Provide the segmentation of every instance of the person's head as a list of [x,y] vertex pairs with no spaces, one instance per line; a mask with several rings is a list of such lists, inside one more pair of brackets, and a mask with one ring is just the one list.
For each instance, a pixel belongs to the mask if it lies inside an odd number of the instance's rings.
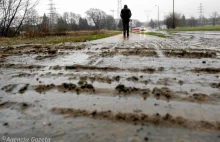
[[128,8],[128,6],[126,5],[124,5],[124,8]]

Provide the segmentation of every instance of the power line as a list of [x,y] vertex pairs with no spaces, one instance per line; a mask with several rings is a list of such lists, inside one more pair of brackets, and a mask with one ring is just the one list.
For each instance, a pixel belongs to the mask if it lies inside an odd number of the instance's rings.
[[202,25],[203,21],[203,16],[204,8],[201,2],[198,10],[199,10],[199,11],[200,24]]

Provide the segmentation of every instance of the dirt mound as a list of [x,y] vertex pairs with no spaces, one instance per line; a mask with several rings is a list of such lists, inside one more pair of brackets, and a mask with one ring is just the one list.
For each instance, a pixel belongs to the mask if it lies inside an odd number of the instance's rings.
[[145,101],[149,96],[150,98],[151,92],[151,90],[149,89],[145,89],[147,90],[143,91],[142,96]]
[[152,57],[157,56],[157,51],[156,53],[155,49],[138,48],[130,49],[132,48],[118,48],[114,51],[105,51],[101,53],[100,54],[101,57],[111,57],[117,55],[132,56],[141,56],[141,57],[145,56]]
[[136,91],[137,91],[141,90],[133,87],[126,87],[125,85],[119,84],[121,85],[116,86],[115,90],[118,91],[119,95],[121,93],[129,94]]
[[197,94],[193,94],[192,96],[189,97],[194,101],[205,102],[210,102],[211,100],[210,96],[209,96],[205,94],[199,93],[195,93]]
[[54,84],[51,84],[47,85],[39,85],[35,87],[35,91],[39,93],[42,93],[50,90],[54,88],[56,86]]
[[57,65],[55,66],[50,67],[50,69],[55,70],[61,70],[63,68],[61,66]]
[[114,80],[118,82],[119,82],[121,77],[119,76],[114,76],[113,79]]
[[39,93],[44,93],[50,90],[55,89],[56,89],[60,91],[65,93],[66,92],[76,92],[78,94],[81,92],[95,92],[95,87],[91,84],[89,84],[85,81],[83,81],[80,85],[80,82],[78,87],[77,85],[70,83],[64,83],[60,85],[48,84],[50,85],[41,85],[43,84],[35,86],[35,91]]
[[58,88],[59,90],[64,91],[74,91],[77,87],[77,85],[70,83],[64,83],[58,86]]
[[34,75],[27,73],[20,73],[11,77],[14,78],[18,78],[16,77],[20,78],[25,77],[30,77]]
[[127,56],[151,56],[149,57],[157,56],[157,52],[154,50],[150,50],[135,48],[137,49],[131,49],[120,52],[120,54]]
[[220,73],[220,68],[195,68],[195,69],[191,71],[198,73],[203,72],[207,73],[214,74]]
[[129,81],[137,82],[139,79],[137,78],[139,77],[133,76],[126,79]]
[[44,67],[45,66],[37,65],[32,65],[18,64],[0,64],[0,68],[5,68],[20,69],[40,69]]
[[9,102],[0,102],[0,109],[5,109],[10,107],[16,104],[16,102],[11,102],[7,101]]
[[[76,65],[73,65],[69,66],[65,66],[65,69],[68,70],[91,70],[106,71],[110,71],[114,72],[119,71],[126,71],[137,72],[152,73],[156,72],[157,71],[161,71],[160,68],[156,69],[152,68],[149,68],[147,67],[143,69],[133,68],[129,68],[125,69],[116,67],[104,67],[90,66]],[[50,68],[53,69],[53,67]]]
[[207,51],[205,52],[192,51],[182,50],[176,50],[178,51],[174,50],[169,50],[171,51],[164,51],[164,54],[168,57],[172,57],[187,58],[216,58],[217,56],[216,52]]
[[159,99],[164,98],[168,100],[174,98],[174,92],[172,91],[168,88],[167,87],[159,88],[157,88],[157,87],[153,89],[152,94],[154,94],[157,99]]
[[151,94],[151,90],[149,89],[143,89],[132,87],[126,87],[126,86],[122,84],[118,84],[120,85],[116,86],[115,90],[120,94],[123,93],[125,95],[129,95],[136,94],[141,95],[141,98],[142,96],[145,101]]
[[95,89],[92,84],[88,84],[87,82],[82,83],[84,84],[80,84],[80,88],[85,91],[88,90],[86,91],[91,91],[95,92]]
[[216,88],[220,89],[220,83],[212,83],[210,84],[212,88]]
[[100,53],[99,56],[104,57],[111,57],[115,56],[118,52],[114,51],[107,51]]
[[117,121],[129,123],[146,125],[150,123],[158,126],[181,127],[193,129],[197,129],[214,130],[219,131],[220,129],[220,124],[219,122],[213,123],[205,121],[193,121],[180,117],[173,117],[172,115],[168,114],[167,114],[163,116],[157,113],[157,114],[150,116],[146,114],[140,113],[114,113],[111,111],[101,111],[99,112],[95,110],[93,111],[82,110],[78,109],[68,108],[53,108],[52,111],[53,112],[57,114],[61,114],[65,116],[66,117],[79,117],[83,116],[84,117],[88,117],[98,119],[103,119]]
[[46,56],[42,55],[38,55],[40,56],[35,57],[35,60],[42,60],[47,59],[51,59],[57,56],[51,55],[44,55]]
[[1,90],[5,91],[6,92],[11,92],[18,86],[15,84],[9,84],[11,85],[7,85],[1,88]]
[[19,93],[22,94],[26,92],[28,88],[29,84],[25,84],[21,89],[20,87]]

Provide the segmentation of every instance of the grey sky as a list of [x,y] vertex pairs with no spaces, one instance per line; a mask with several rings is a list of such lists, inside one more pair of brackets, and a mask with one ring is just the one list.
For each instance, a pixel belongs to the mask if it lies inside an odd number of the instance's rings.
[[[151,10],[150,14],[149,19],[157,19],[157,7],[154,5],[159,5],[160,9],[160,19],[163,19],[166,14],[170,12],[172,12],[172,8],[173,0],[122,0],[122,6],[126,3],[131,10],[133,15],[131,19],[138,19],[141,21],[146,21],[147,19],[147,15],[146,10]],[[108,14],[112,14],[111,10],[117,10],[117,1],[119,0],[54,0],[55,6],[56,8],[58,13],[61,14],[64,12],[73,12],[77,14],[79,14],[84,17],[85,16],[85,12],[90,8],[98,8],[104,11]],[[212,12],[216,11],[216,12],[220,13],[220,0],[175,0],[175,10],[180,13],[185,14],[186,17],[192,17],[190,16],[199,17],[198,11],[200,3],[202,3],[204,8],[204,14],[207,18],[208,17],[210,16]],[[49,0],[40,0],[40,2],[36,9],[37,9],[40,15],[43,15],[43,13],[48,13],[49,5]],[[115,12],[115,18],[116,16],[116,11]]]

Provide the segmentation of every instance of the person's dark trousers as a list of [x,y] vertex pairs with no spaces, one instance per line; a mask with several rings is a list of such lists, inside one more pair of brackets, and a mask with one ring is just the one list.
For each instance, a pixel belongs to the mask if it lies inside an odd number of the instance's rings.
[[129,22],[123,22],[123,35],[126,36],[126,32],[128,37],[129,35]]

